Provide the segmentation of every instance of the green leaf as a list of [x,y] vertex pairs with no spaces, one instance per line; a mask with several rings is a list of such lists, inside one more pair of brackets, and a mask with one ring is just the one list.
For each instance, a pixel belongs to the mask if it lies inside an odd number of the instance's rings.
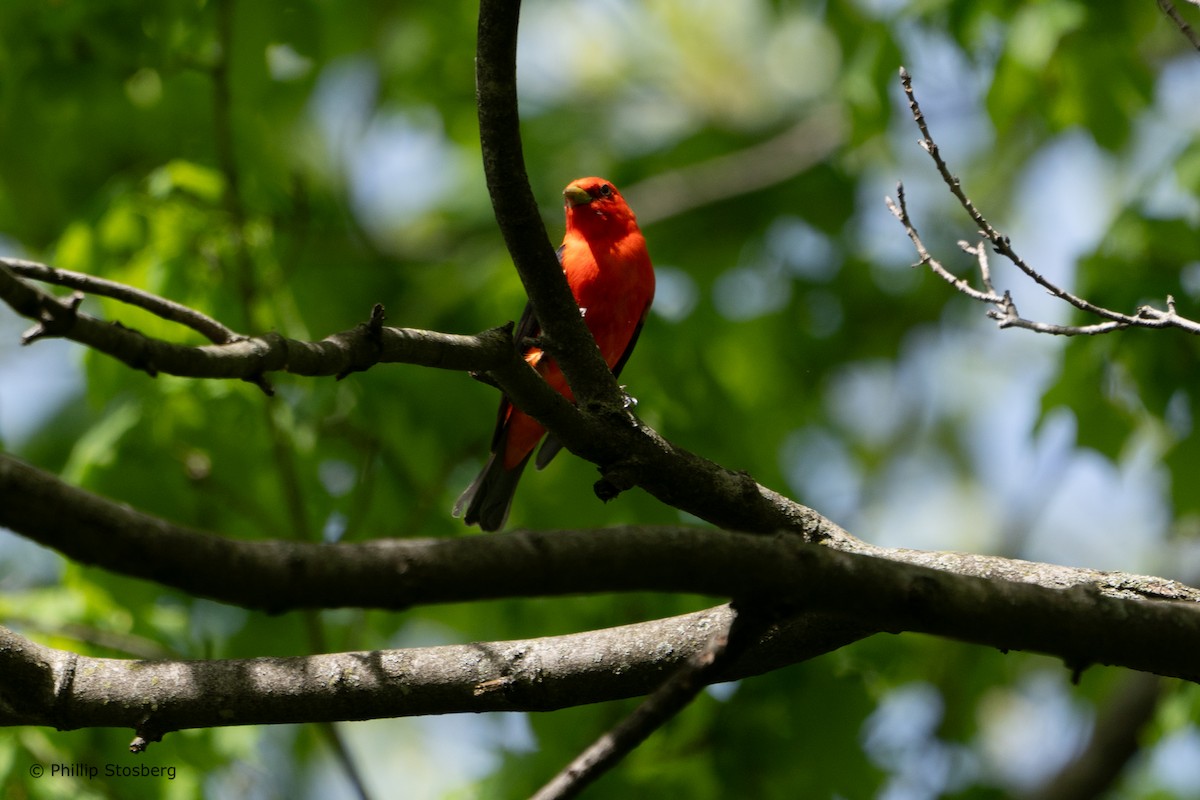
[[174,160],[151,173],[148,180],[149,195],[158,199],[163,199],[173,191],[179,191],[191,194],[199,199],[215,204],[221,199],[225,186],[225,179],[217,170],[183,160]]

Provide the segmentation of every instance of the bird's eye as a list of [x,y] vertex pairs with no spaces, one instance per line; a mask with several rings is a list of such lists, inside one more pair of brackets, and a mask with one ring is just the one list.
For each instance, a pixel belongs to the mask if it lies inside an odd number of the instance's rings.
[[603,184],[600,188],[600,192],[603,197],[608,197],[612,195],[613,190],[611,184]]

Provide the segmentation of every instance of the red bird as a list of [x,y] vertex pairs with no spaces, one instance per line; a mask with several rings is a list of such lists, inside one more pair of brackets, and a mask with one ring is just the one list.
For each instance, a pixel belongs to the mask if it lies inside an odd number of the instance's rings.
[[[558,255],[569,286],[587,325],[613,374],[618,376],[633,350],[654,295],[655,277],[642,235],[632,211],[612,183],[594,176],[572,181],[564,190],[566,230]],[[546,432],[542,425],[512,405],[508,397],[502,397],[491,445],[491,456],[480,473],[455,504],[454,515],[462,515],[466,524],[478,524],[485,531],[499,530],[507,519],[518,481],[533,451]],[[524,358],[556,390],[573,402],[573,395],[559,366],[538,347],[531,346],[524,351]],[[514,334],[518,346],[541,331],[528,304]],[[535,462],[541,470],[562,447],[552,435],[543,445]]]

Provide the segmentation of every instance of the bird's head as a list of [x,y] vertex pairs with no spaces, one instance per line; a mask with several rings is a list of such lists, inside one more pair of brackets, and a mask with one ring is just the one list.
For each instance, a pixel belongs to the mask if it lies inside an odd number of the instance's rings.
[[568,227],[601,225],[605,227],[614,226],[636,226],[634,214],[616,188],[611,182],[599,177],[585,177],[573,181],[564,189],[563,194]]

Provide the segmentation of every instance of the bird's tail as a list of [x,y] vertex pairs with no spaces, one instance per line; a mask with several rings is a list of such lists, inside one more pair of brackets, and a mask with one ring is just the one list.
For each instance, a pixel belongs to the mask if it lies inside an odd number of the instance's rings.
[[512,469],[504,469],[502,456],[503,448],[497,453],[493,453],[479,474],[458,499],[453,509],[454,516],[461,516],[467,525],[478,524],[483,531],[496,531],[503,527],[509,514],[518,482],[529,459],[528,455]]

